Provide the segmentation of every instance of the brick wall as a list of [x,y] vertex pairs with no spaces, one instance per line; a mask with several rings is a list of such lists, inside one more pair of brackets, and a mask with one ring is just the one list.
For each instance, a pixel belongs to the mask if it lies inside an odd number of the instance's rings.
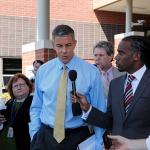
[[36,37],[36,22],[35,18],[24,17],[10,16],[5,16],[0,15],[0,56],[17,56],[21,57],[22,53],[21,49],[22,45],[35,41]]
[[[10,16],[0,16],[0,22],[1,20],[0,29],[0,55],[3,56],[17,56],[21,57],[22,53],[21,54],[21,49],[22,45],[29,43],[30,43],[36,40],[36,20],[37,19],[33,18]],[[116,34],[120,33],[124,31],[124,27],[120,25],[102,24],[96,23],[80,22],[76,21],[56,20],[51,20],[50,23],[50,30],[52,31],[55,26],[59,24],[67,24],[73,27],[75,31],[76,37],[78,43],[75,51],[77,55],[83,58],[90,59],[93,57],[92,51],[93,45],[99,41],[100,40],[113,40],[113,35]],[[50,36],[51,38],[51,33]]]
[[60,19],[63,20],[82,22],[92,22],[97,23],[98,21],[93,11],[93,0],[50,0],[50,11],[51,11],[50,15],[51,19],[60,20]]
[[[101,11],[94,11],[92,4],[93,0],[64,0],[66,1],[58,0],[50,0],[50,31],[52,31],[55,26],[59,24],[68,24],[74,28],[76,34],[76,38],[78,42],[75,52],[77,55],[85,59],[92,59],[93,55],[92,53],[93,45],[100,40],[109,40],[113,42],[114,34],[118,34],[124,32],[125,28],[125,14],[121,13]],[[10,56],[21,57],[22,53],[21,54],[21,49],[22,45],[36,41],[36,2],[38,1],[32,0],[4,0],[0,2],[0,56]],[[150,27],[150,15],[134,15],[134,20],[139,19],[145,19],[146,21],[145,27]],[[51,38],[51,32],[50,35]]]
[[34,60],[39,60],[37,59],[44,61],[42,62],[47,62],[47,61],[56,57],[56,53],[55,50],[51,49],[48,49],[44,48],[42,49],[35,50],[28,52],[23,52],[22,57],[22,72],[28,76],[29,71],[28,68],[32,67],[32,65]]
[[36,0],[1,0],[0,3],[0,15],[11,16],[29,17],[35,17],[36,15]]

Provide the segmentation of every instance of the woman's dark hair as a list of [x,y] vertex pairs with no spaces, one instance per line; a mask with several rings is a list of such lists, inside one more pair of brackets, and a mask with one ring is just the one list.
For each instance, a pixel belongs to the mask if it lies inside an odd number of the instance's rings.
[[25,75],[21,73],[18,73],[16,74],[12,77],[10,79],[7,85],[7,90],[9,93],[11,97],[11,98],[15,98],[15,97],[12,90],[12,84],[18,80],[20,78],[24,80],[29,88],[29,94],[32,93],[33,89],[33,86],[31,82]]
[[43,61],[39,60],[35,60],[33,63],[33,67],[34,65],[34,64],[39,63],[41,65],[45,64],[44,63]]

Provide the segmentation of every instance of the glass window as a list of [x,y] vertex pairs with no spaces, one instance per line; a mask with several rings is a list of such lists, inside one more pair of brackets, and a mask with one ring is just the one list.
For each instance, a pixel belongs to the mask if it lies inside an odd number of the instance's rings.
[[22,59],[20,58],[3,58],[3,83],[2,87],[4,90],[6,86],[11,76],[12,76],[17,73],[21,73],[22,71]]

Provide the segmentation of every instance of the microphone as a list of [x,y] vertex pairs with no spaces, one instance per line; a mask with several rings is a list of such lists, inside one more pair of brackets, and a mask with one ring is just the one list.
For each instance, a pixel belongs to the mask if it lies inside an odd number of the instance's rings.
[[[77,77],[77,73],[76,70],[70,70],[69,73],[69,79],[71,80],[72,84],[72,92],[75,97],[76,95],[76,88],[75,81]],[[72,110],[73,116],[77,116],[82,114],[82,109],[81,111],[80,104],[78,103],[72,103]]]
[[74,70],[70,70],[69,73],[69,79],[71,80],[72,84],[72,90],[74,96],[76,93],[76,88],[75,81],[77,77],[77,72]]

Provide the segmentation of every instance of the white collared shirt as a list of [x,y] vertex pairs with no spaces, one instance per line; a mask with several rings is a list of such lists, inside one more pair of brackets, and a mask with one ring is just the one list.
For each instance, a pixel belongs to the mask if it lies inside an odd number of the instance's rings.
[[[146,70],[146,66],[144,64],[144,66],[132,74],[135,78],[132,82],[131,85],[132,83],[133,94],[134,94],[141,79]],[[124,87],[124,91],[127,83],[127,79],[126,78],[125,86]],[[127,72],[127,77],[129,75]]]
[[146,139],[146,143],[148,150],[150,150],[150,136]]

